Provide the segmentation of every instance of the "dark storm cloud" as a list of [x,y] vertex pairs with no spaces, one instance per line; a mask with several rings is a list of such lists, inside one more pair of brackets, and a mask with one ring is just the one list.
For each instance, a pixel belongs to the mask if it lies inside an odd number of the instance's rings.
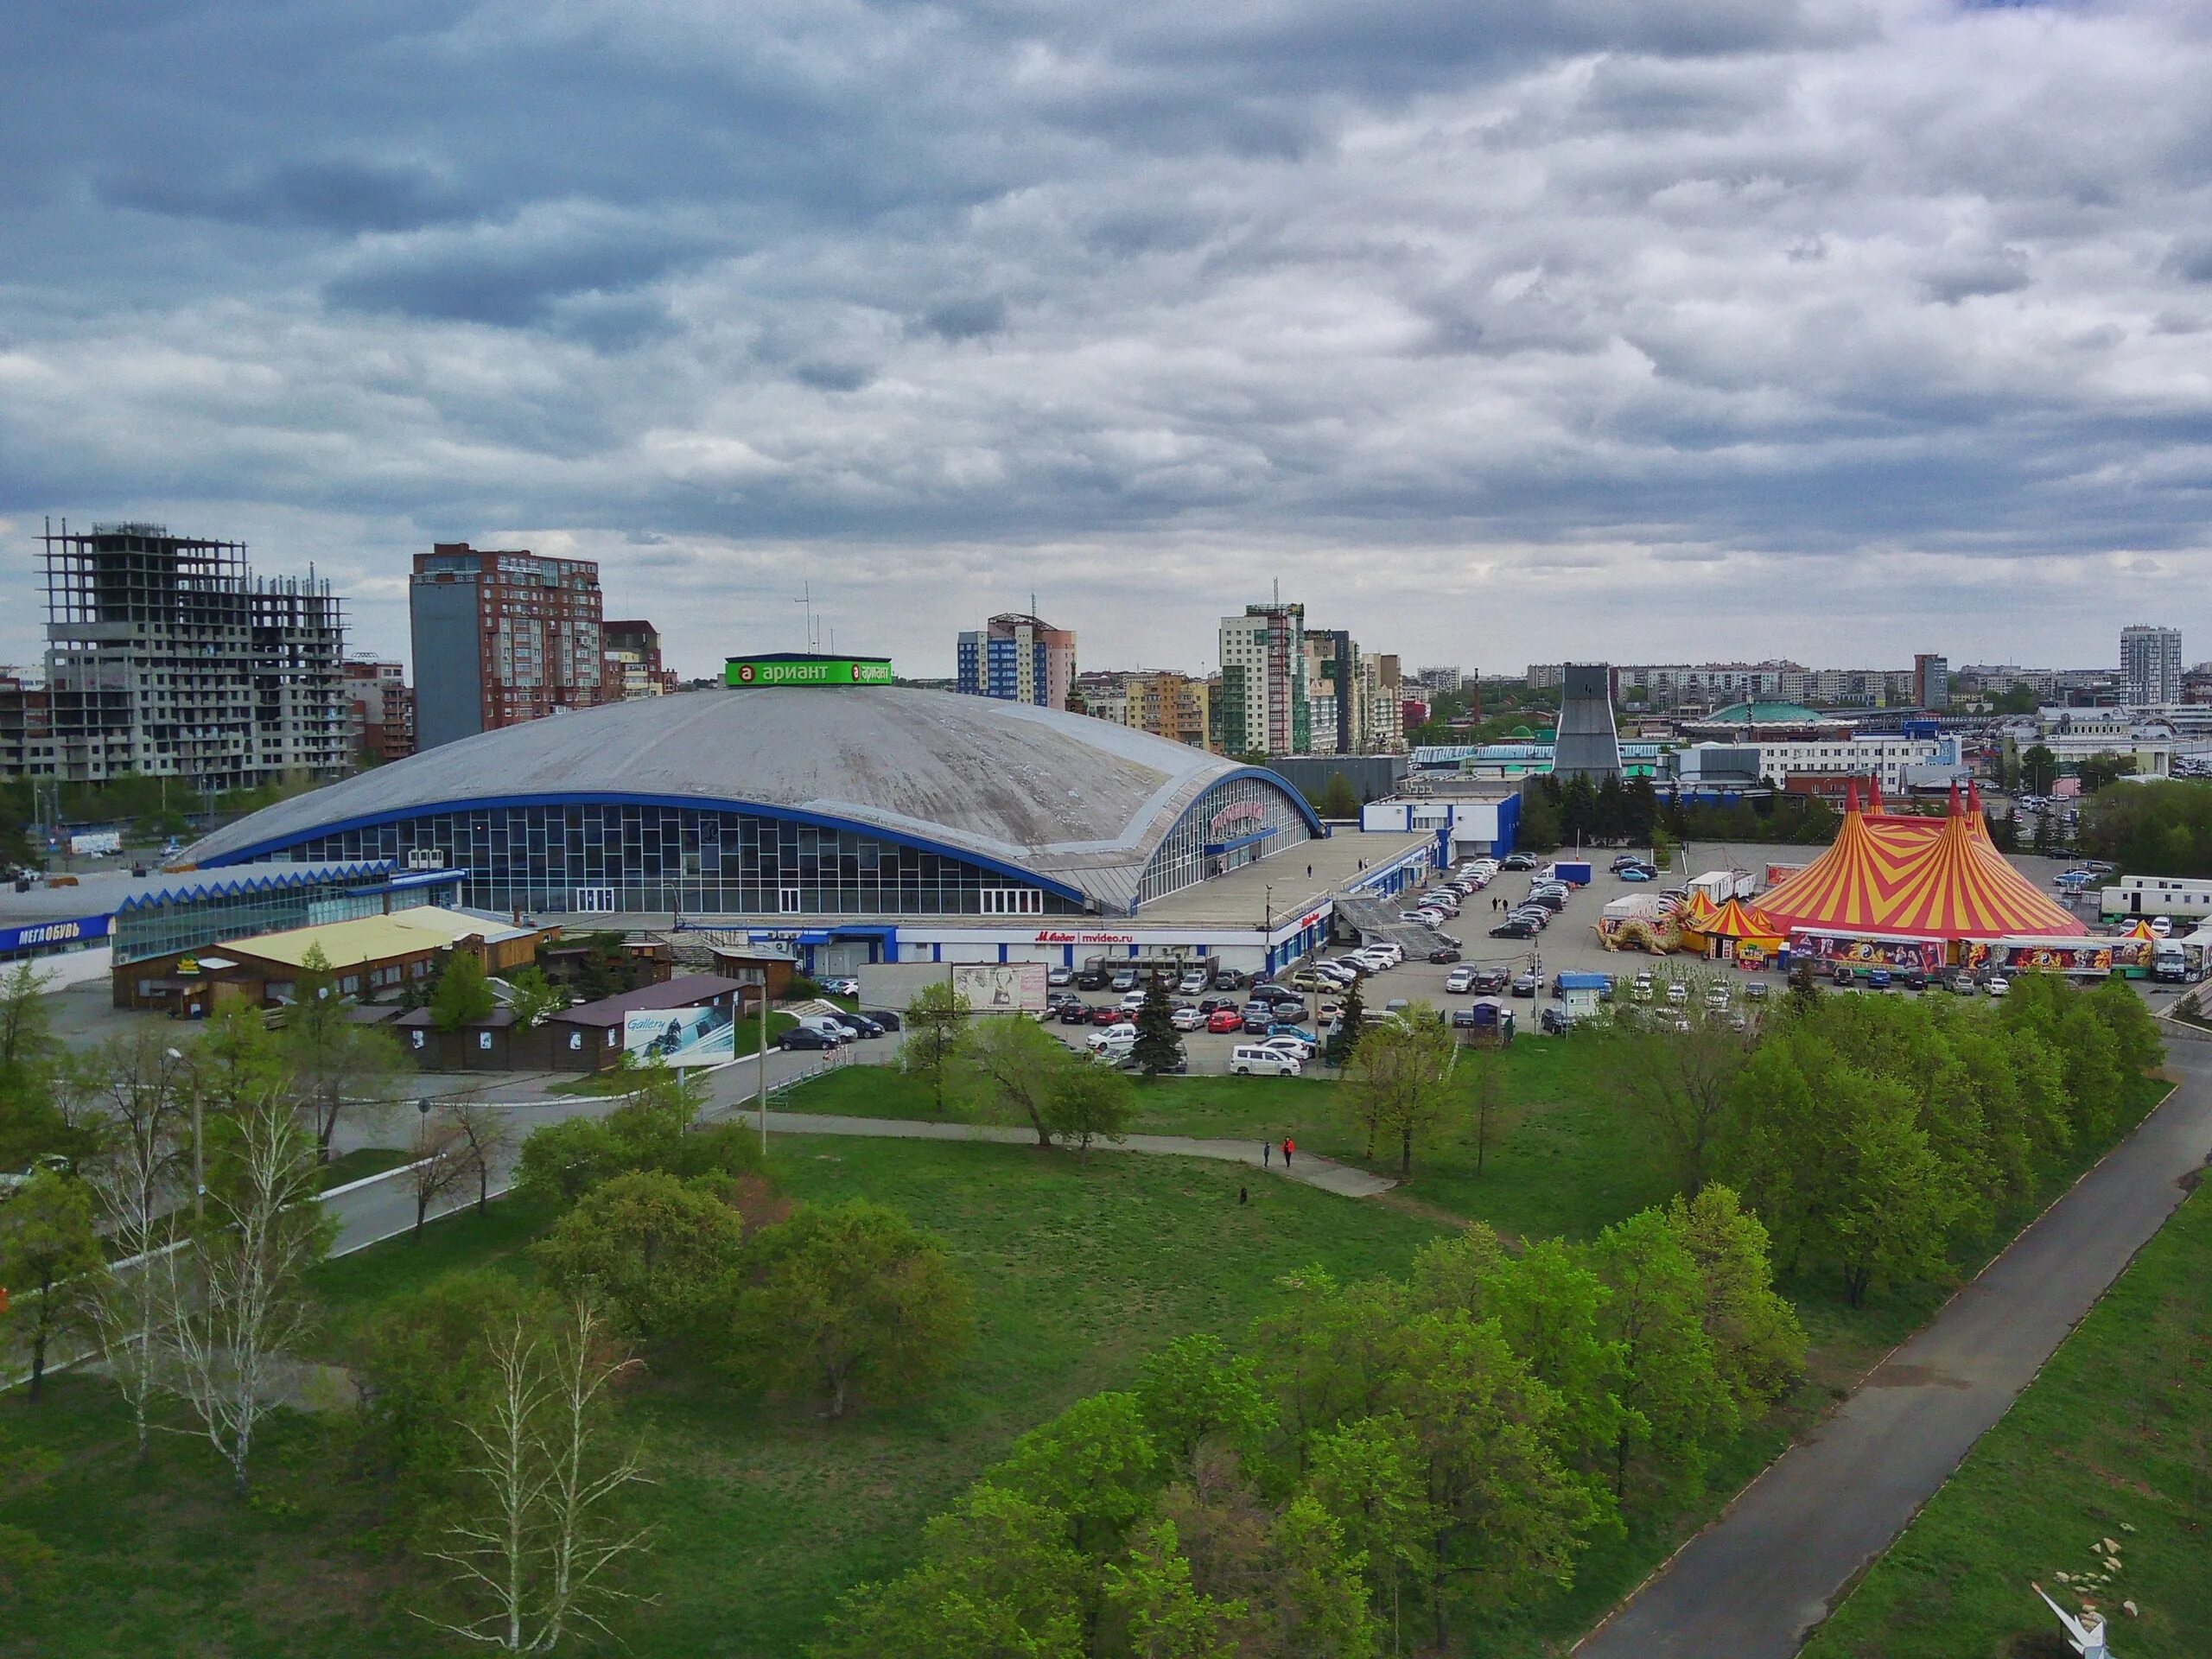
[[[36,9],[14,29],[0,134],[0,515],[159,513],[251,537],[273,566],[312,557],[355,586],[365,629],[397,645],[401,556],[433,538],[494,537],[602,556],[616,601],[711,656],[738,618],[784,620],[802,582],[930,666],[956,623],[1027,595],[1078,620],[1090,661],[1166,654],[1202,666],[1213,616],[1274,580],[1386,649],[1487,661],[1604,643],[1646,653],[1654,625],[1707,611],[1762,637],[1702,648],[1821,655],[1845,613],[1880,632],[1859,654],[1905,649],[1929,620],[1878,585],[1923,560],[1932,602],[1965,598],[1960,627],[2073,628],[2083,593],[2164,611],[2154,584],[2202,563],[2212,363],[2212,15],[2202,0],[2147,8],[1989,9],[1942,0],[1137,0],[889,7],[845,0],[398,0],[374,8],[205,3]],[[29,649],[18,620],[0,623],[0,658]]]

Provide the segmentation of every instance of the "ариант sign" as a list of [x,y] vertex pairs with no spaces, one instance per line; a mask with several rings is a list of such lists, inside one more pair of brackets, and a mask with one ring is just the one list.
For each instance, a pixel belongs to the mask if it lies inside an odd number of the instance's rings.
[[808,687],[892,684],[893,678],[889,658],[850,658],[795,653],[726,659],[725,680],[729,687]]

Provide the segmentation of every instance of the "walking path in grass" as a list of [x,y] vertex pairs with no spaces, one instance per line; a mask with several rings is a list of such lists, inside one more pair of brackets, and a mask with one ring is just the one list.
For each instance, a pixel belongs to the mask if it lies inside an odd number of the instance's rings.
[[[1300,1151],[1286,1168],[1278,1146],[1264,1155],[1262,1142],[1133,1133],[1120,1142],[1096,1141],[1093,1151],[1183,1156],[1242,1163],[1345,1197],[1363,1198],[1391,1191],[1393,1179]],[[1004,1144],[1035,1144],[1035,1131],[1026,1128],[777,1111],[768,1112],[769,1133],[980,1141]],[[732,1115],[751,1122],[753,1115],[741,1109]]]
[[2168,1074],[2180,1080],[2166,1102],[2060,1198],[1928,1325],[1886,1358],[1831,1418],[1807,1433],[1575,1650],[1580,1659],[1790,1659],[1862,1567],[1889,1546],[2171,1214],[2212,1153],[2212,1046],[2178,1042],[2168,1048]]

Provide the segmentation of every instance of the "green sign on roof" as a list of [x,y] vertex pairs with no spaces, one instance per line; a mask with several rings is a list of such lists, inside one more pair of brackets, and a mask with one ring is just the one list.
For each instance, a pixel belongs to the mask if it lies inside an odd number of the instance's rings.
[[725,681],[731,687],[814,687],[854,685],[889,685],[894,682],[890,659],[834,658],[788,652],[753,658],[733,658],[726,660]]

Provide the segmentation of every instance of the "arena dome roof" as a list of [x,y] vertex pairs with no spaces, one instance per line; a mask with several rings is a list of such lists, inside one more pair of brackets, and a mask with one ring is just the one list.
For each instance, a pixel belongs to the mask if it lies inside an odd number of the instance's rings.
[[1143,865],[1178,820],[1209,787],[1238,775],[1263,777],[1282,791],[1315,835],[1323,832],[1300,796],[1281,777],[1104,720],[999,700],[906,688],[700,690],[563,715],[470,736],[268,807],[203,838],[187,856],[201,866],[245,862],[335,830],[458,808],[564,801],[627,799],[734,810],[756,805],[861,828],[1025,869],[1112,909],[1133,904]]

